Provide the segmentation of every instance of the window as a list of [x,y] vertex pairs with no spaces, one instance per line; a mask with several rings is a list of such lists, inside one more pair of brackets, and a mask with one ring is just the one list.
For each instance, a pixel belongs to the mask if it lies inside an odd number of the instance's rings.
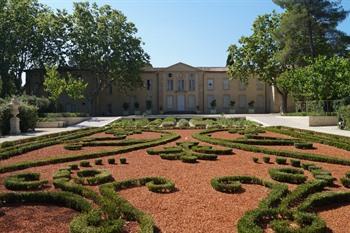
[[151,90],[152,86],[152,80],[147,80],[146,83],[146,88],[149,92]]
[[190,79],[189,82],[189,90],[191,91],[195,91],[195,80],[194,79]]
[[184,80],[178,80],[178,91],[184,91],[185,87],[185,84]]
[[242,108],[246,108],[247,106],[247,99],[245,95],[239,95],[239,107]]
[[189,110],[195,110],[196,108],[195,96],[193,95],[189,95],[188,98],[188,106]]
[[229,80],[228,79],[224,79],[223,82],[223,88],[224,90],[228,90],[229,88]]
[[239,90],[246,90],[246,83],[240,80]]
[[214,80],[209,79],[208,81],[207,79],[208,90],[213,90],[214,88]]
[[264,83],[262,81],[258,80],[256,80],[256,89],[259,90],[263,90],[264,87]]
[[172,77],[172,73],[168,73],[168,77],[171,78]]
[[167,108],[170,109],[174,108],[173,107],[173,96],[169,95],[168,95],[166,99]]
[[230,98],[231,100],[230,95],[224,95],[223,98],[223,108],[228,109],[230,106]]
[[212,95],[208,95],[207,98],[207,105],[208,109],[209,109],[213,108],[211,106],[212,101],[216,98]]
[[172,91],[173,89],[173,80],[167,80],[167,89],[168,91]]

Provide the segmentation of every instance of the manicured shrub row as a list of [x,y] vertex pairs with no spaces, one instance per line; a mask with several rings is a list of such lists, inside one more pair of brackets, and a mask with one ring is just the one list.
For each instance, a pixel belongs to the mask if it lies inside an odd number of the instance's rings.
[[106,156],[125,153],[136,150],[156,146],[167,143],[180,138],[180,136],[173,132],[162,132],[165,134],[163,137],[144,143],[128,146],[122,148],[118,148],[113,150],[103,151],[76,155],[66,156],[59,158],[46,159],[33,161],[27,161],[0,167],[0,173],[4,173],[12,171],[20,170],[32,167],[42,166],[52,164],[62,163],[75,161],[85,159],[93,159],[101,157]]
[[69,167],[70,170],[79,170],[79,168],[78,164],[70,164]]
[[0,202],[2,205],[15,204],[24,204],[28,203],[33,204],[31,203],[42,204],[52,204],[62,206],[73,209],[80,212],[89,212],[92,208],[89,202],[83,199],[81,196],[67,192],[47,192],[41,191],[39,192],[18,192],[0,193]]
[[312,194],[317,192],[321,192],[325,188],[327,184],[325,181],[321,180],[315,180],[304,183],[298,186],[281,201],[280,208],[284,209],[286,210],[296,206],[299,202],[307,197]]
[[340,180],[344,187],[350,188],[350,172],[347,172],[344,177],[343,176]]
[[127,159],[125,158],[120,158],[120,163],[123,164],[127,164]]
[[91,166],[89,161],[81,161],[80,164],[81,167],[90,167]]
[[159,149],[161,150],[153,149],[148,149],[146,152],[150,155],[154,155],[167,154],[180,153],[184,150],[180,147],[167,147],[169,148]]
[[86,136],[102,131],[104,129],[90,129],[88,130],[83,130],[82,132],[78,129],[75,133],[74,131],[67,135],[55,137],[42,138],[38,140],[33,139],[34,141],[22,145],[10,147],[7,147],[5,151],[1,151],[0,154],[0,160],[2,160],[10,158],[14,156],[18,155],[31,151],[49,146],[65,142],[65,141],[69,141],[76,138],[80,138]]
[[98,146],[127,146],[144,143],[150,142],[152,140],[146,139],[126,139],[122,140],[113,142],[111,141],[103,142],[105,141],[99,142],[101,141],[84,142],[82,143],[84,147],[85,146],[95,147]]
[[64,149],[69,150],[81,150],[82,146],[82,144],[75,143],[73,144],[68,144],[64,146]]
[[[299,212],[295,211],[281,211],[277,209],[258,209],[247,212],[238,222],[237,228],[239,233],[263,233],[266,222],[270,222],[272,228],[274,232],[279,233],[294,233],[298,232],[313,233],[322,233],[326,232],[327,228],[325,222],[321,219],[315,214]],[[294,222],[301,227],[296,229],[290,226],[290,222]]]
[[77,182],[81,184],[96,185],[114,181],[114,179],[111,174],[108,170],[100,170],[91,169],[87,170],[82,170],[77,172],[77,174],[78,178],[76,178]]
[[184,155],[180,157],[181,161],[185,163],[195,163],[197,162],[197,158],[196,156],[188,155]]
[[314,149],[313,144],[311,143],[303,143],[299,142],[301,143],[294,143],[295,148],[302,149]]
[[335,203],[337,204],[341,204],[350,203],[350,192],[338,191],[340,192],[326,192],[316,193],[308,197],[304,202],[299,205],[298,210],[301,211],[311,211],[316,208],[319,207],[324,207],[327,205],[331,205]]
[[307,178],[304,174],[303,170],[295,168],[273,168],[269,169],[269,174],[271,177],[273,179],[280,182],[284,182],[296,184],[300,184],[305,182]]
[[229,176],[227,177],[218,177],[211,180],[211,184],[214,189],[221,192],[230,193],[235,193],[242,192],[243,190],[239,177]]
[[91,232],[92,233],[122,233],[123,231],[124,221],[121,219],[111,220],[107,220],[103,219],[103,212],[99,210],[93,210],[89,212],[79,215],[72,220],[70,224],[70,232],[73,233]]
[[115,164],[115,158],[108,158],[107,162],[108,160],[108,164]]
[[162,153],[161,155],[160,153],[160,157],[161,159],[170,160],[179,160],[181,158],[182,154],[176,154]]
[[174,192],[175,190],[175,185],[173,182],[162,177],[154,177],[152,180],[146,183],[146,186],[150,191],[158,193],[165,193]]
[[95,161],[95,165],[102,165],[103,163],[102,159],[96,159]]
[[119,136],[108,137],[110,136],[102,137],[92,137],[84,138],[79,141],[84,142],[101,141],[108,141],[121,140],[126,138],[126,135],[117,135]]
[[314,178],[318,180],[322,180],[326,182],[327,186],[333,186],[333,182],[336,180],[329,171],[324,170],[322,167],[317,166],[313,164],[307,164],[303,166],[303,168],[311,172]]
[[176,145],[186,149],[191,149],[193,147],[198,145],[200,143],[198,142],[184,141],[186,142],[177,142]]
[[196,139],[205,142],[217,145],[240,149],[242,150],[260,153],[275,155],[283,157],[287,157],[306,160],[336,164],[346,165],[350,166],[350,159],[345,159],[334,157],[314,154],[308,153],[288,151],[271,149],[238,143],[233,143],[228,140],[215,138],[211,138],[208,134],[218,131],[222,130],[215,130],[209,130],[203,131],[199,133],[194,133],[192,136]]
[[60,169],[54,173],[53,178],[54,179],[63,179],[61,178],[70,179],[71,177],[71,170],[68,168],[63,168],[61,169]]
[[271,140],[259,139],[240,139],[230,140],[226,139],[226,140],[234,143],[238,143],[250,145],[279,145],[283,146],[294,145],[295,143],[295,141],[288,139]]
[[24,174],[19,174],[10,176],[6,178],[5,179],[4,184],[7,189],[14,190],[37,190],[43,188],[44,185],[48,184],[48,180],[40,180],[40,174],[38,173],[22,173]]
[[250,139],[265,140],[280,140],[283,138],[280,138],[268,136],[255,135],[251,134],[247,134],[245,135],[244,135],[246,139]]
[[191,156],[193,156],[197,158],[199,160],[208,160],[212,161],[217,160],[217,156],[218,157],[216,154],[212,154],[196,153],[191,153]]
[[226,148],[222,149],[214,148],[206,146],[195,146],[191,147],[192,150],[199,153],[210,154],[224,155],[228,155],[232,154],[232,149],[230,148]]
[[309,141],[316,142],[332,146],[350,151],[350,142],[349,138],[336,135],[322,133],[318,132],[316,133],[313,131],[304,130],[278,126],[279,127],[268,127],[269,131],[283,134]]

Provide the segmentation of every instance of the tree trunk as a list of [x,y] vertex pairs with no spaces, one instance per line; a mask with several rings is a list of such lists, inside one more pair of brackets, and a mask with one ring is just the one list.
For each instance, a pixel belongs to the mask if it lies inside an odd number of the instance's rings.
[[313,34],[313,27],[311,17],[312,19],[311,13],[310,15],[310,11],[311,10],[307,9],[308,13],[307,27],[308,29],[309,45],[312,58],[315,58],[316,57],[316,53],[315,48]]
[[276,88],[278,93],[279,93],[281,97],[280,112],[282,114],[287,113],[288,107],[288,93],[286,92],[284,92],[280,90],[277,88]]

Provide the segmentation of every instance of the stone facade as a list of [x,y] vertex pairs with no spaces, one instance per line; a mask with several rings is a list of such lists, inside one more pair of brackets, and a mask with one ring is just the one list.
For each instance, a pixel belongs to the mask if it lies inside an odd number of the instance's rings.
[[[250,79],[247,85],[237,80],[229,80],[226,67],[195,67],[182,63],[178,63],[168,67],[160,68],[146,67],[140,75],[144,83],[144,87],[125,93],[121,93],[116,87],[112,86],[104,89],[100,94],[98,98],[98,104],[94,104],[91,98],[95,85],[94,77],[92,72],[88,70],[68,70],[74,75],[80,76],[89,83],[86,93],[86,99],[79,101],[72,101],[67,96],[63,96],[60,100],[61,111],[74,112],[85,112],[95,115],[119,115],[123,114],[123,103],[129,103],[128,113],[133,114],[136,109],[134,107],[135,102],[139,103],[139,112],[144,113],[146,109],[147,102],[151,103],[151,113],[156,114],[163,112],[168,113],[209,113],[213,110],[210,104],[213,100],[216,100],[215,113],[246,113],[250,112],[259,113],[279,112],[280,96],[276,93],[274,88],[256,79]],[[42,84],[44,79],[44,74],[42,70],[28,70],[26,76],[26,93],[41,96],[45,95]],[[254,108],[248,106],[248,102],[254,102]],[[235,102],[234,107],[230,104],[231,100]],[[291,108],[293,104],[288,104]]]

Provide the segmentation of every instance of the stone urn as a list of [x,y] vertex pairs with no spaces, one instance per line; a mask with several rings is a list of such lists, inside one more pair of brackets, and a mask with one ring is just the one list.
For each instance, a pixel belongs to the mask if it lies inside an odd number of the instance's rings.
[[13,98],[10,103],[10,111],[12,116],[10,119],[10,134],[13,135],[19,134],[21,133],[20,128],[20,120],[17,116],[19,113],[19,108],[20,104],[17,98]]

